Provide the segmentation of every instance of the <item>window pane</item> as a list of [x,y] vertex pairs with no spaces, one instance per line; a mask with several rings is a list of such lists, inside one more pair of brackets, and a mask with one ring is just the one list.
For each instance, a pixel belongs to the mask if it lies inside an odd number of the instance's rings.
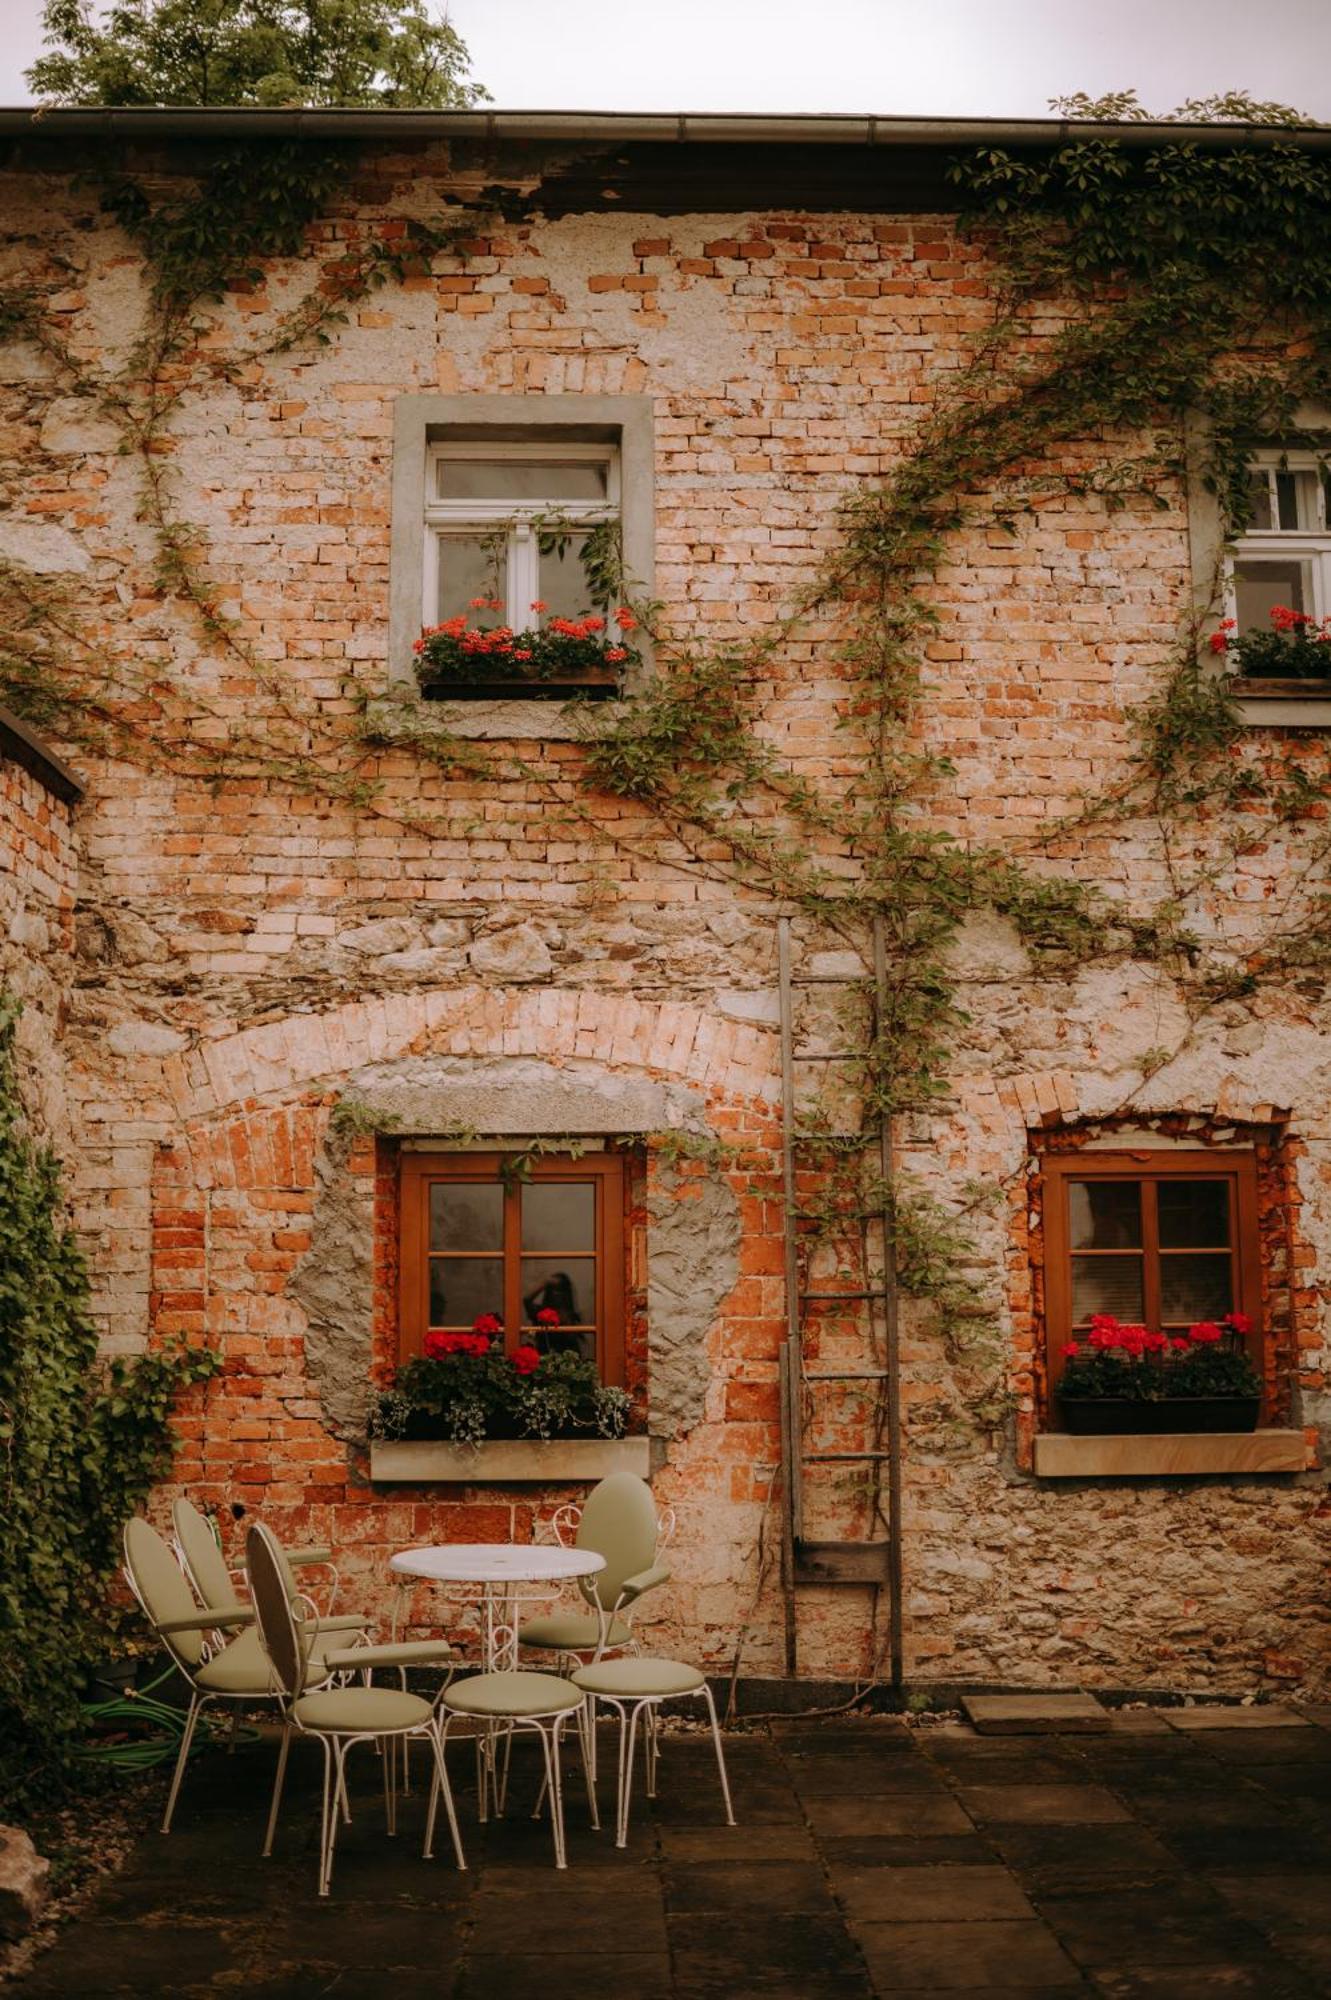
[[1268,474],[1265,470],[1250,472],[1248,479],[1250,511],[1248,526],[1255,531],[1269,531],[1273,525]]
[[595,1317],[595,1260],[589,1257],[540,1259],[524,1257],[521,1276],[524,1321],[532,1324],[541,1310],[553,1310],[559,1314],[561,1324],[589,1324]]
[[1142,1244],[1140,1183],[1135,1181],[1107,1182],[1073,1182],[1069,1184],[1070,1239],[1073,1249],[1118,1249],[1138,1247]]
[[439,459],[437,493],[440,499],[512,500],[522,504],[565,501],[592,503],[604,501],[607,491],[607,462],[590,460],[493,460],[451,459]]
[[1233,1308],[1231,1261],[1228,1255],[1161,1255],[1161,1291],[1162,1321],[1166,1324],[1186,1324],[1201,1320],[1218,1320]]
[[574,618],[596,609],[582,564],[581,555],[586,536],[570,535],[561,552],[541,553],[539,560],[540,596],[551,616]]
[[1296,531],[1305,523],[1300,520],[1300,488],[1306,484],[1305,476],[1286,471],[1278,472],[1275,477],[1279,529]]
[[1237,623],[1240,634],[1252,630],[1270,631],[1270,610],[1277,605],[1300,611],[1306,610],[1306,566],[1296,561],[1260,562],[1245,558],[1235,562],[1234,568]]
[[434,1251],[449,1249],[460,1251],[503,1250],[503,1191],[498,1184],[445,1183],[430,1184],[429,1248]]
[[491,626],[506,620],[506,609],[472,611],[469,607],[476,597],[497,598],[506,606],[507,576],[507,550],[503,536],[467,537],[439,536],[439,569],[438,622],[465,612],[473,625]]
[[438,1257],[430,1259],[429,1322],[433,1328],[469,1328],[478,1315],[489,1312],[503,1317],[503,1264],[500,1258],[471,1258]]
[[1159,1242],[1163,1248],[1226,1246],[1230,1243],[1229,1221],[1230,1185],[1223,1181],[1161,1181],[1157,1189]]
[[1143,1313],[1142,1260],[1137,1256],[1074,1257],[1072,1261],[1073,1285],[1073,1322],[1079,1326],[1098,1313],[1110,1314],[1127,1323],[1140,1323]]
[[592,1252],[595,1247],[595,1185],[582,1183],[568,1184],[526,1185],[522,1191],[521,1243],[523,1251],[552,1252]]

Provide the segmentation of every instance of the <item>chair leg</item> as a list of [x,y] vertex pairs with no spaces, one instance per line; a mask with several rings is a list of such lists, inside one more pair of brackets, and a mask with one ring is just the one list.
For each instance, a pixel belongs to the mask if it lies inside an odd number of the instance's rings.
[[397,1745],[394,1739],[381,1740],[379,1746],[382,1766],[387,1837],[394,1837],[396,1833],[396,1779]]
[[290,1721],[285,1719],[280,1745],[269,1817],[262,1852],[264,1858],[271,1857],[287,1765],[292,1729]]
[[588,1697],[576,1713],[581,1754],[589,1807],[590,1824],[593,1830],[599,1830],[600,1826],[595,1773],[595,1721],[594,1698]]
[[328,1881],[333,1828],[335,1827],[338,1802],[334,1778],[332,1744],[328,1737],[320,1737],[324,1762],[323,1781],[321,1799],[321,1826],[318,1894],[322,1897],[328,1895]]
[[438,1798],[442,1793],[458,1869],[465,1872],[466,1866],[444,1753],[444,1732],[437,1732],[433,1727],[428,1734],[433,1754],[434,1770],[424,1852],[425,1858],[432,1858],[435,1812]]
[[625,1710],[621,1710],[621,1727],[618,1816],[616,1847],[626,1847],[631,1795],[634,1753],[638,1720],[648,1703],[638,1702],[628,1714],[627,1730],[624,1725]]
[[735,1820],[714,1699],[709,1685],[705,1683],[701,1691],[707,1706],[728,1824],[735,1825]]
[[161,1827],[162,1834],[169,1833],[172,1819],[203,1701],[197,1692],[192,1692],[190,1708],[182,1737],[180,1748]]
[[345,1764],[348,1744],[335,1737],[332,1741],[332,1751],[336,1772],[336,1786],[333,1804],[328,1820],[327,1841],[324,1873],[320,1889],[321,1896],[327,1896],[330,1892],[336,1834],[339,1821],[337,1800],[346,1801]]
[[653,1704],[646,1712],[644,1742],[647,1797],[653,1799],[657,1796],[657,1768],[659,1753],[659,1705]]
[[556,1870],[564,1870],[567,1866],[564,1836],[559,1748],[559,1736],[564,1717],[557,1717],[549,1727],[543,1722],[536,1724],[540,1735],[551,1802],[551,1814]]

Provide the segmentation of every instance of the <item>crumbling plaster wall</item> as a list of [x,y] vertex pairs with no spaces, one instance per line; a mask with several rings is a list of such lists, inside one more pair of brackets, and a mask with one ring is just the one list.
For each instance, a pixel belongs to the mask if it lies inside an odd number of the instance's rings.
[[[474,1115],[523,1078],[507,1131],[535,1134],[552,1063],[566,1092],[589,1061],[615,1077],[628,1135],[677,1122],[747,1144],[743,1170],[659,1175],[648,1190],[653,1427],[667,1444],[658,1487],[681,1515],[666,1639],[721,1662],[752,1607],[747,1666],[779,1671],[784,1641],[775,1572],[776,1352],[783,1329],[772,904],[710,873],[637,807],[600,800],[576,838],[549,811],[577,748],[556,732],[522,750],[539,781],[449,780],[406,748],[370,760],[380,800],[362,812],[257,776],[215,786],[174,774],[164,760],[91,759],[77,982],[67,1004],[73,1166],[110,1347],[176,1331],[221,1343],[227,1372],[185,1411],[181,1481],[344,1547],[353,1600],[376,1602],[387,1552],[409,1540],[530,1532],[559,1494],[371,1490],[346,1446],[361,1425],[373,1160],[353,1145],[341,1165],[326,1136],[332,1103],[356,1090],[422,1129],[466,1100]],[[839,496],[886,469],[991,308],[984,255],[942,216],[719,215],[535,218],[360,305],[332,346],[265,357],[241,382],[181,400],[173,462],[183,512],[210,530],[209,566],[263,658],[288,675],[359,765],[354,716],[385,693],[393,405],[403,392],[649,395],[657,436],[656,588],[679,631],[737,644],[772,625],[830,544]],[[1018,1469],[1010,1424],[979,1432],[965,1419],[975,1371],[951,1358],[923,1309],[906,1322],[908,1661],[921,1677],[1241,1687],[1326,1681],[1325,1500],[1320,1480],[1048,1488]],[[1029,1264],[1012,1247],[1032,1127],[1131,1111],[1287,1119],[1298,1138],[1301,1416],[1322,1414],[1331,1188],[1326,1005],[1303,990],[1232,1001],[1193,1028],[1166,972],[1131,961],[1051,976],[994,920],[972,920],[956,945],[968,1013],[947,1105],[902,1123],[903,1164],[947,1202],[981,1179],[1005,1197],[976,1218],[977,1260],[1000,1314],[1020,1420],[1031,1421]],[[1123,774],[1131,705],[1148,697],[1190,594],[1185,494],[1108,516],[1093,495],[1062,495],[1007,533],[961,530],[939,573],[921,737],[956,769],[931,816],[969,840],[1013,841]],[[0,494],[0,548],[71,584],[111,656],[167,662],[183,684],[157,726],[189,734],[195,694],[220,718],[262,716],[266,699],[213,653],[186,609],[158,591],[132,463],[36,348],[0,349],[0,418],[28,473]],[[26,271],[44,236],[73,266],[52,280],[51,308],[84,354],[112,366],[132,341],[143,288],[130,250],[83,191],[11,171],[0,189]],[[815,624],[775,650],[752,692],[763,735],[813,782],[854,773],[831,637]],[[437,209],[452,167],[445,148],[380,156],[310,252],[223,309],[224,325],[247,337],[375,218]],[[1124,900],[1168,889],[1168,861],[1150,824],[1069,833],[1057,864]],[[867,1592],[802,1594],[800,1659],[806,1670],[860,1672],[873,1661]],[[1243,947],[1289,862],[1274,838],[1210,883],[1188,920]],[[833,1527],[860,1503],[838,1488],[818,1501]]]

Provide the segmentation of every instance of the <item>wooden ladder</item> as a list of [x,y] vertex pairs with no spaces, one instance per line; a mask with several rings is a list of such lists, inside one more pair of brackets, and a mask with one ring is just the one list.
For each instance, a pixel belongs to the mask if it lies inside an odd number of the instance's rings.
[[[887,1586],[891,1685],[899,1690],[903,1679],[902,1603],[900,1348],[892,1205],[893,1161],[892,1120],[886,1116],[854,1135],[865,1152],[875,1151],[884,1195],[882,1207],[860,1221],[862,1287],[824,1292],[808,1288],[801,1253],[797,1188],[799,1149],[827,1135],[798,1128],[796,1070],[801,1063],[851,1064],[865,1061],[865,1049],[805,1053],[796,1049],[795,994],[816,986],[867,987],[876,1028],[886,1001],[886,953],[881,923],[873,924],[873,975],[793,973],[791,919],[781,918],[778,929],[784,1163],[786,1334],[780,1352],[783,1513],[782,1559],[787,1674],[798,1672],[798,1629],[795,1594],[799,1585],[871,1585],[877,1617],[878,1593]],[[804,1474],[809,1465],[859,1462],[875,1466],[873,1515],[885,1521],[886,1535],[845,1542],[810,1540],[804,1533]],[[881,1353],[883,1366],[827,1369],[806,1365],[807,1306],[825,1302],[855,1304],[864,1311],[871,1360]],[[861,1451],[825,1451],[810,1449],[816,1395],[826,1384],[870,1382],[878,1386],[872,1421],[873,1443]],[[871,1221],[881,1226],[881,1280],[871,1284],[866,1230]]]

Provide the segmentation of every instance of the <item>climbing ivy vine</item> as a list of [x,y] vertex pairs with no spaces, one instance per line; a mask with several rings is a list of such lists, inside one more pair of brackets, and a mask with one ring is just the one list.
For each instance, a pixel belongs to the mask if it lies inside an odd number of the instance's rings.
[[124,1523],[168,1469],[172,1453],[171,1407],[180,1388],[211,1376],[218,1362],[212,1350],[169,1346],[138,1358],[99,1362],[84,1262],[66,1219],[58,1161],[30,1137],[17,1088],[15,1053],[16,1005],[0,993],[0,1801],[30,1799],[58,1788],[79,1748],[81,1699],[90,1668],[106,1651],[116,1622],[109,1603]]
[[[1300,145],[1295,114],[1233,95],[1180,108],[1188,118],[1242,119],[1250,128],[1237,146],[1178,132],[1131,144],[1091,123],[1035,157],[990,147],[954,162],[956,201],[998,275],[992,312],[962,366],[935,380],[930,409],[888,475],[847,495],[837,543],[819,573],[757,642],[710,648],[645,604],[659,671],[636,698],[590,715],[577,780],[509,750],[460,742],[411,706],[350,731],[257,651],[209,570],[207,541],[176,499],[174,413],[224,383],[246,394],[276,355],[333,337],[352,304],[525,212],[511,190],[438,219],[360,224],[344,201],[356,156],[290,145],[202,163],[194,188],[165,203],[127,171],[102,175],[101,197],[142,251],[151,280],[142,336],[123,368],[97,375],[70,349],[36,283],[0,298],[0,324],[37,340],[72,391],[97,399],[137,461],[160,598],[187,606],[211,656],[264,700],[223,698],[205,674],[184,681],[164,657],[136,667],[45,582],[11,564],[0,578],[13,636],[0,663],[0,688],[25,711],[117,754],[149,756],[169,770],[271,781],[417,833],[465,829],[469,781],[544,787],[553,820],[597,843],[651,844],[650,820],[607,823],[599,800],[634,800],[680,847],[680,865],[757,891],[863,955],[875,922],[887,948],[884,999],[858,1081],[869,1116],[924,1115],[944,1101],[965,1021],[950,949],[968,913],[998,910],[1049,973],[1116,956],[1154,960],[1178,981],[1193,1034],[1209,1009],[1274,981],[1320,985],[1331,958],[1331,899],[1323,888],[1331,797],[1322,757],[1245,737],[1230,693],[1200,647],[1217,591],[1186,609],[1156,690],[1134,716],[1135,752],[1111,788],[1078,799],[1069,816],[1003,848],[951,837],[931,817],[953,774],[921,724],[923,659],[940,620],[934,579],[961,529],[980,524],[1007,534],[1069,496],[1105,513],[1176,506],[1190,478],[1209,488],[1230,537],[1247,519],[1246,458],[1255,440],[1322,448],[1304,406],[1331,401],[1331,163]],[[796,635],[824,647],[844,681],[843,723],[855,784],[810,780],[755,728],[766,682]],[[902,1284],[935,1302],[946,1320],[983,1319],[970,1290],[960,1299],[961,1219],[924,1195],[864,1187],[864,1167],[830,1144],[821,1151],[837,1218],[893,1203]],[[1060,867],[1060,847],[1079,834],[1131,826],[1149,831],[1168,892],[1114,900]],[[1300,850],[1254,944],[1198,920],[1204,900],[1274,831]],[[225,299],[266,284],[273,261],[293,256],[333,217],[336,231],[314,286],[248,345],[227,329]],[[462,783],[438,811],[393,802],[376,773],[382,743],[411,749]],[[1139,108],[1124,96],[1065,105],[1074,119],[1132,121]],[[609,549],[597,548],[605,596],[633,596]],[[1144,1057],[1141,1082],[1179,1052]]]

